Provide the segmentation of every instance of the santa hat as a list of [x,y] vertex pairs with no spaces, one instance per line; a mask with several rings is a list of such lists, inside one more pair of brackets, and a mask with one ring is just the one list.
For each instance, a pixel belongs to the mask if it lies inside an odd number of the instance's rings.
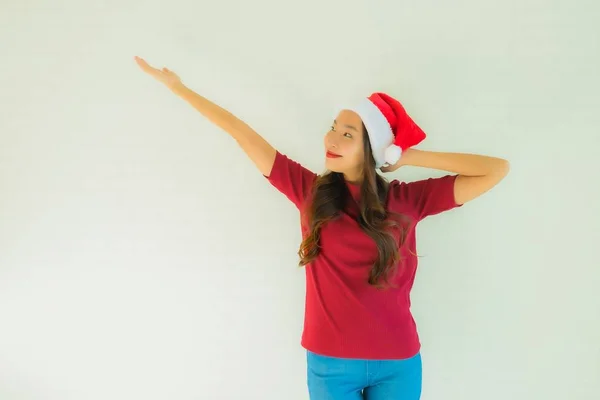
[[367,130],[373,154],[377,169],[387,164],[393,165],[400,159],[403,151],[418,144],[425,139],[426,135],[422,129],[413,121],[399,101],[384,93],[373,93],[369,98],[364,98],[353,107],[344,109],[353,111],[359,115]]

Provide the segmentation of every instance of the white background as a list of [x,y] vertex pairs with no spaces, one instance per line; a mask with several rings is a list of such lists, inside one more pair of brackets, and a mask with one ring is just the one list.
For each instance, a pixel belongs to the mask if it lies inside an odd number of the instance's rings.
[[[413,293],[413,309],[423,344],[424,400],[487,399],[593,400],[600,398],[600,262],[598,257],[600,80],[599,29],[600,6],[594,1],[308,1],[243,0],[198,1],[14,1],[0,1],[0,400],[307,399],[305,354],[299,343],[303,318],[304,270],[297,267],[298,217],[295,208],[262,177],[230,137],[137,68],[132,56],[141,55],[154,65],[175,70],[188,86],[240,116],[281,151],[319,173],[323,170],[323,138],[337,105],[382,90],[400,99],[429,136],[419,149],[483,153],[508,158],[512,172],[498,187],[464,207],[424,221],[419,230],[420,269]],[[434,170],[405,168],[388,177],[410,180],[443,174]]]

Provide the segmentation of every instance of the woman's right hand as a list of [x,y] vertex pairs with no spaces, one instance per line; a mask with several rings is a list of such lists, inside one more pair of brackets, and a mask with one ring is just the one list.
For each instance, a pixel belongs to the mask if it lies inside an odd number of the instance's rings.
[[183,85],[178,75],[166,68],[159,69],[151,67],[146,61],[136,55],[135,60],[142,70],[164,84],[174,93],[192,106],[210,121],[228,133],[231,137],[235,139],[247,155],[258,168],[264,176],[269,176],[275,161],[277,152],[265,139],[256,132],[246,123],[228,111]]
[[176,86],[181,85],[181,80],[179,76],[174,72],[166,68],[158,69],[151,66],[143,59],[137,56],[136,55],[135,60],[142,70],[157,80],[164,84],[170,89],[172,89]]

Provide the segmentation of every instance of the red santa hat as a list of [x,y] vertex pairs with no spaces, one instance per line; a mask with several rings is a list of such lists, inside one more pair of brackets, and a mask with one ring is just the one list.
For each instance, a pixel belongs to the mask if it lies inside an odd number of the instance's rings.
[[363,99],[354,106],[346,109],[353,111],[359,115],[367,130],[373,154],[377,169],[387,164],[393,165],[400,159],[403,151],[418,144],[425,139],[426,135],[422,129],[413,121],[399,101],[384,93],[377,92]]

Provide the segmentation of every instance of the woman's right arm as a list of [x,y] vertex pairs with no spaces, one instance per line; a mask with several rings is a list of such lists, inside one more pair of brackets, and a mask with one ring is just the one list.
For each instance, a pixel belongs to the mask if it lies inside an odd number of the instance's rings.
[[228,111],[196,93],[184,85],[176,74],[166,68],[160,69],[153,68],[143,59],[136,57],[135,59],[141,69],[165,85],[175,94],[192,106],[214,124],[218,126],[228,133],[239,145],[264,176],[268,177],[271,173],[275,160],[277,152],[275,148],[268,143],[263,137],[256,132],[247,124]]

